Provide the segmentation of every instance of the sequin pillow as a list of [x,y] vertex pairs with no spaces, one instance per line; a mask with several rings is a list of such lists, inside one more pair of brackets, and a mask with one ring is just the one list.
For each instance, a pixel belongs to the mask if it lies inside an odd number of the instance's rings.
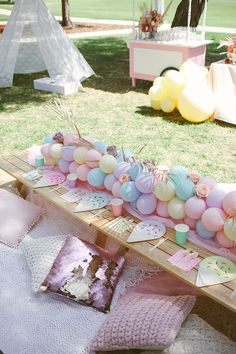
[[29,202],[18,196],[3,189],[0,189],[0,242],[1,242],[11,247],[17,247],[20,242],[33,226],[39,219],[42,212],[41,208]]
[[131,293],[123,296],[108,316],[106,320],[101,327],[92,345],[91,349],[97,351],[123,350],[134,349],[150,349],[161,350],[170,346],[173,342],[180,330],[182,324],[192,309],[195,303],[195,297],[187,295],[181,296],[165,296],[150,294]]
[[125,261],[124,257],[109,254],[107,251],[95,245],[77,238],[72,235],[68,235],[63,246],[55,260],[53,265],[49,273],[41,286],[41,290],[45,290],[62,295],[75,301],[95,308],[105,313],[109,311],[114,290]]

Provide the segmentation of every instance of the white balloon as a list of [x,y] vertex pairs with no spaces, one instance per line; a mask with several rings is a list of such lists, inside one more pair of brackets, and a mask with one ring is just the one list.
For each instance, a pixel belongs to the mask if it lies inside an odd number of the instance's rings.
[[165,98],[167,99],[162,100],[160,104],[162,111],[166,113],[170,113],[170,112],[174,111],[175,107],[175,103],[173,99],[169,98]]

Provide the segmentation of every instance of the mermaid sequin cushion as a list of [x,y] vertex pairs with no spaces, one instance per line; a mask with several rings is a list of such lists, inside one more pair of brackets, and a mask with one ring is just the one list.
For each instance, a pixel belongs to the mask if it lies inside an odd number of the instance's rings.
[[111,302],[115,287],[125,261],[124,257],[115,256],[110,254],[101,248],[86,241],[81,240],[72,235],[68,235],[62,248],[57,256],[49,273],[41,286],[41,290],[45,290],[62,295],[75,301],[95,308],[103,312],[108,312],[110,307]]

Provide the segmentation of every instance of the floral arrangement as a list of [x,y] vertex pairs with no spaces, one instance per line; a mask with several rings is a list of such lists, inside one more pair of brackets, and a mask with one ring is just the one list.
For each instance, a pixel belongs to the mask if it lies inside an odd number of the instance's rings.
[[220,48],[223,46],[226,46],[227,48],[227,56],[225,60],[225,63],[229,64],[233,63],[236,64],[236,37],[227,37],[227,38],[221,41],[220,40],[220,45],[217,47]]

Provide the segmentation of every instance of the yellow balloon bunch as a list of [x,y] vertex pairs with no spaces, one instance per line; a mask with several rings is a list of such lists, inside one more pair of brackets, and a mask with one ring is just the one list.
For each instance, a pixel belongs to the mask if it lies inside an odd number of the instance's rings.
[[204,121],[211,117],[215,109],[216,100],[214,95],[208,84],[208,70],[204,67],[199,67],[193,62],[188,60],[182,64],[180,71],[170,70],[166,73],[164,77],[158,77],[154,80],[153,85],[149,90],[149,95],[151,102],[151,107],[156,110],[161,110],[166,113],[171,113],[176,107],[182,116],[187,120],[196,123]]

